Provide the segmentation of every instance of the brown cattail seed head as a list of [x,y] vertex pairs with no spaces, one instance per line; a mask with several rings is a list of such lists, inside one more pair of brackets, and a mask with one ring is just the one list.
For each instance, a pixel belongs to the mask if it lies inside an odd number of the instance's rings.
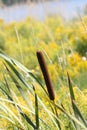
[[45,60],[43,56],[43,53],[41,51],[37,51],[37,56],[40,67],[43,74],[44,78],[47,88],[49,94],[49,98],[52,100],[56,99],[55,98],[55,96],[53,88],[52,82],[50,78],[50,76],[48,72],[48,71]]

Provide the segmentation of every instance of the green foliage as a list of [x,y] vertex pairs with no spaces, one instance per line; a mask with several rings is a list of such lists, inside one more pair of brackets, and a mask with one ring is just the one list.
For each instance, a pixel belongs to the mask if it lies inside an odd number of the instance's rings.
[[87,54],[86,55],[87,51],[87,41],[85,40],[77,40],[76,45],[76,51],[82,56],[86,56]]
[[[40,70],[37,63],[36,55],[36,51],[38,50],[42,50],[45,55],[47,62],[48,67],[50,72],[52,76],[53,84],[58,87],[61,83],[61,80],[64,84],[65,74],[66,76],[66,70],[68,70],[71,76],[71,77],[76,84],[80,86],[80,88],[85,88],[85,84],[83,82],[83,87],[82,87],[77,79],[82,76],[81,75],[81,71],[83,67],[84,69],[84,73],[86,73],[87,67],[86,68],[87,61],[82,61],[82,56],[86,56],[86,42],[87,40],[86,33],[82,24],[79,20],[75,21],[71,20],[70,22],[64,22],[62,18],[56,18],[56,21],[54,17],[46,19],[47,20],[43,22],[40,22],[30,18],[28,18],[24,21],[16,23],[13,23],[6,25],[1,19],[0,24],[0,48],[4,49],[5,52],[10,56],[16,59],[22,63],[27,67],[35,72],[38,78],[43,82],[43,78],[41,75]],[[84,17],[84,21],[85,23],[87,22],[86,17]],[[62,74],[62,69],[64,72],[64,74]],[[60,76],[60,79],[57,77]],[[77,30],[75,29],[78,28]],[[59,84],[58,86],[56,85]]]
[[[0,55],[0,57],[4,59],[5,63],[4,65],[11,81],[18,90],[19,91],[19,95],[16,94],[14,90],[13,92],[13,85],[8,84],[11,83],[7,80],[7,76],[5,73],[4,80],[4,85],[9,89],[7,90],[1,89],[3,93],[3,97],[1,98],[0,99],[1,117],[3,117],[4,121],[6,118],[11,125],[8,126],[10,127],[20,129],[26,130],[31,129],[43,129],[45,128],[49,130],[49,129],[70,130],[86,130],[87,128],[87,123],[86,118],[84,118],[82,113],[80,109],[82,109],[78,107],[83,107],[79,102],[80,100],[84,100],[85,106],[87,105],[85,101],[87,98],[84,94],[84,92],[80,91],[76,86],[76,88],[72,86],[72,83],[68,72],[68,77],[69,91],[67,86],[66,88],[65,86],[57,91],[58,95],[55,99],[56,100],[52,101],[47,93],[45,88],[41,86],[43,86],[33,75],[33,73],[15,60],[9,57],[1,52]],[[25,74],[27,73],[32,80],[30,81],[32,82],[27,82],[23,75]],[[20,95],[23,98],[24,102],[24,104],[22,105],[20,100],[18,103],[18,99]],[[40,115],[45,111],[44,116]],[[27,93],[28,91],[29,92],[28,94],[30,95],[28,98]],[[47,123],[47,118],[49,121],[48,125]],[[40,92],[43,91],[39,95],[39,90]],[[19,69],[23,71],[19,72]],[[24,91],[24,87],[26,88]],[[4,100],[4,104],[2,103]],[[24,111],[24,109],[26,110],[28,111]],[[44,96],[44,98],[41,97]],[[32,97],[32,99],[29,98]],[[8,114],[9,112],[10,116]],[[46,118],[44,117],[45,115],[46,117]],[[32,85],[33,83],[33,87]],[[42,87],[42,91],[41,89]],[[71,99],[71,103],[70,101]],[[8,101],[8,105],[7,103]]]
[[[32,129],[57,130],[55,129],[64,130],[87,130],[87,98],[86,81],[87,73],[86,75],[87,69],[86,49],[86,45],[87,37],[85,32],[84,34],[84,28],[79,20],[75,21],[71,20],[70,22],[65,22],[65,24],[61,18],[50,18],[43,22],[40,22],[30,18],[29,18],[22,22],[12,23],[7,25],[0,19],[0,45],[1,45],[0,49],[9,55],[9,57],[5,54],[0,51],[0,56],[2,60],[0,60],[0,120],[0,125],[2,124],[1,128],[7,129],[9,127],[16,129],[21,129],[25,130]],[[36,55],[37,50],[41,50],[43,53],[49,73],[50,73],[53,86],[55,86],[56,94],[52,99],[55,101],[51,101],[49,98],[50,92],[53,90],[47,91],[47,90],[38,62]],[[87,23],[87,17],[84,18],[85,23]],[[67,71],[68,73],[68,80],[69,86],[67,83]],[[47,78],[45,76],[45,81]]]

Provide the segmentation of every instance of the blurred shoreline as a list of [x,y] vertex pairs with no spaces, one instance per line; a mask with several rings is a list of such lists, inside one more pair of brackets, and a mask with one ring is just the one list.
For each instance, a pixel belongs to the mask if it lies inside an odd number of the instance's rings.
[[[25,2],[17,2],[12,4],[5,4],[3,2],[0,2],[0,8],[12,7],[11,6],[20,6],[20,5],[32,5],[32,4],[38,4],[38,3],[41,3],[41,2],[44,3],[44,2],[52,2],[52,1],[57,1],[57,0],[30,0]],[[64,0],[58,0],[58,1],[64,1]],[[66,0],[65,0],[66,1]],[[68,1],[68,0],[67,0]]]
[[64,0],[66,1],[62,0],[60,1],[55,0],[49,1],[50,0],[43,2],[30,2],[17,4],[10,6],[8,6],[0,7],[0,19],[3,19],[6,23],[15,22],[13,21],[17,22],[25,19],[28,17],[32,17],[38,20],[43,21],[46,17],[53,16],[60,16],[67,20],[73,18],[73,17],[77,17],[78,13],[77,14],[78,9],[81,14],[84,10],[84,7],[87,3],[86,1],[82,1],[76,0],[75,2],[72,0],[68,1],[70,0]]

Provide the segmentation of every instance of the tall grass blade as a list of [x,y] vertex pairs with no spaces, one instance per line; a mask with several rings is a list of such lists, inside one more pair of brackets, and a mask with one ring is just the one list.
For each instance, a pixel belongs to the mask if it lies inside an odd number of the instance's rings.
[[10,118],[4,115],[0,114],[0,118],[3,118],[7,120],[13,124],[15,125],[15,122]]
[[43,108],[50,118],[52,121],[54,126],[55,125],[58,129],[58,126],[54,118],[53,117],[53,113],[50,112],[42,101],[38,96],[38,100]]
[[33,89],[35,93],[35,114],[36,122],[36,126],[37,130],[39,130],[39,113],[38,104],[38,100],[37,96],[34,85],[33,88]]
[[34,130],[36,129],[36,127],[29,117],[24,113],[20,112],[22,113],[20,113],[28,123],[32,126]]
[[29,88],[31,87],[27,84],[27,83],[19,73],[15,68],[14,65],[16,66],[25,73],[29,75],[29,76],[35,80],[36,80],[37,83],[42,87],[46,94],[47,94],[47,92],[44,87],[37,78],[33,75],[32,71],[28,70],[27,68],[17,61],[9,57],[5,54],[2,52],[0,52],[0,57],[2,57],[7,63],[13,71],[21,81],[23,84]]
[[82,114],[78,108],[74,100],[73,103],[73,104],[78,115],[85,126],[87,129],[87,123]]
[[1,109],[1,105],[3,109],[2,109],[6,114],[12,118],[13,117],[21,126],[21,127],[25,129],[24,125],[23,124],[18,117],[9,107],[4,104],[1,104],[0,102],[0,107]]
[[16,66],[25,73],[27,74],[29,72],[33,72],[31,70],[27,69],[24,65],[12,58],[11,58],[4,53],[5,52],[0,51],[0,57],[4,59],[5,60],[6,60],[12,64]]
[[73,89],[70,78],[69,73],[67,71],[68,81],[69,87],[71,99],[71,101],[75,100],[74,92]]
[[15,74],[18,78],[19,80],[20,78],[20,80],[25,86],[29,88],[29,86],[22,76],[17,70],[16,68],[15,70],[15,68],[11,63],[6,60],[5,59],[6,62]]
[[13,101],[13,100],[10,95],[5,91],[7,90],[4,90],[0,85],[0,90],[1,88],[2,92],[4,92],[4,93],[8,98],[9,100]]
[[[27,97],[24,93],[24,92],[19,84],[16,79],[9,70],[9,74],[15,84],[22,96],[24,98],[28,105],[30,105],[29,101],[28,101]],[[21,107],[18,107],[20,111],[20,113],[26,120],[35,130],[36,127],[29,117],[24,113],[22,111],[20,108]]]
[[13,75],[8,69],[6,65],[5,65],[10,76],[15,84],[17,88],[21,94],[21,95],[24,99],[28,105],[29,107],[30,105],[30,107],[34,112],[34,109],[32,105],[30,103],[25,93],[16,79]]
[[29,75],[39,84],[47,95],[48,95],[47,91],[46,90],[42,84],[38,79],[33,73],[29,72]]
[[[72,106],[74,113],[75,117],[79,120],[79,118],[75,107],[73,103],[74,100],[75,102],[75,97],[72,85],[70,77],[68,72],[67,71],[68,80],[69,88],[71,100]],[[73,123],[76,129],[77,130],[77,129],[80,130],[79,126],[74,122]]]
[[59,116],[56,108],[54,105],[55,109],[55,114],[57,118],[55,118],[56,121],[58,125],[59,129],[60,130],[61,130],[61,126],[59,120],[56,119],[60,117]]
[[82,124],[84,123],[82,123],[75,117],[67,112],[65,111],[67,110],[65,110],[60,106],[56,104],[54,104],[60,111],[64,113],[64,115],[66,115],[69,119],[73,121],[77,124],[83,128],[85,129],[83,130],[87,130],[87,127],[84,127],[86,126]]

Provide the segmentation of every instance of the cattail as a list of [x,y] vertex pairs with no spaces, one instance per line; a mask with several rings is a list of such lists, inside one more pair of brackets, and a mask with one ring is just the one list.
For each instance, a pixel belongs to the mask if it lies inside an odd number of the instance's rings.
[[48,71],[45,60],[41,51],[37,51],[37,56],[39,64],[43,74],[44,78],[47,88],[49,94],[49,98],[52,100],[56,99],[55,98],[55,96],[52,83],[50,76],[48,72]]

